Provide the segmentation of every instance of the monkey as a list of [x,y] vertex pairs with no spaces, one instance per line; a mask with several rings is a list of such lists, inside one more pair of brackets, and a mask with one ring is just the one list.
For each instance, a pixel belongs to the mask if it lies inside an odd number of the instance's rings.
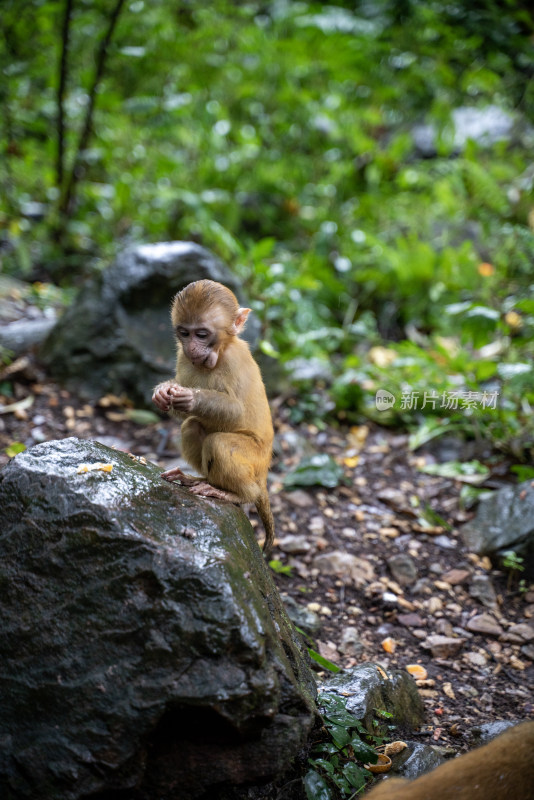
[[264,554],[269,558],[274,540],[274,523],[267,488],[267,474],[271,462],[274,433],[271,414],[260,370],[250,352],[248,344],[240,338],[251,309],[241,308],[233,292],[218,282],[204,279],[189,284],[174,296],[171,313],[177,348],[176,377],[155,387],[152,398],[157,408],[182,420],[181,429],[182,452],[186,460],[203,477],[195,478],[174,467],[162,473],[162,478],[171,482],[177,480],[195,494],[236,503],[254,503],[265,529]]
[[487,744],[444,764],[412,781],[400,778],[386,779],[364,796],[370,800],[505,800],[534,800],[534,721],[528,721],[510,728]]

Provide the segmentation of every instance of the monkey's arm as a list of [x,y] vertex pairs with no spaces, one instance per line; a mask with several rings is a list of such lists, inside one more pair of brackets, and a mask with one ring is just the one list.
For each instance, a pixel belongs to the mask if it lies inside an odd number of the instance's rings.
[[229,427],[237,426],[243,415],[243,406],[239,399],[227,393],[214,390],[202,389],[192,389],[188,387],[183,387],[173,381],[169,381],[157,386],[152,397],[153,401],[161,411],[172,412],[180,416],[189,414],[193,414],[208,422],[222,424]]

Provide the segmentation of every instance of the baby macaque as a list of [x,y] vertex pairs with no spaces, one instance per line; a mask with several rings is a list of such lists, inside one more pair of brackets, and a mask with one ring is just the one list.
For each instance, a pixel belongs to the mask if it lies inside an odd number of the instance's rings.
[[188,285],[175,296],[171,316],[177,340],[177,363],[175,380],[162,383],[155,388],[152,399],[158,408],[183,420],[181,430],[183,456],[202,477],[194,478],[175,468],[162,473],[162,477],[169,481],[178,480],[196,494],[237,503],[254,503],[265,528],[264,552],[269,556],[274,538],[274,524],[267,489],[267,477],[272,455],[273,429],[271,415],[260,371],[250,352],[248,344],[238,337],[245,325],[250,309],[240,307],[234,294],[221,284],[210,280],[199,280]]

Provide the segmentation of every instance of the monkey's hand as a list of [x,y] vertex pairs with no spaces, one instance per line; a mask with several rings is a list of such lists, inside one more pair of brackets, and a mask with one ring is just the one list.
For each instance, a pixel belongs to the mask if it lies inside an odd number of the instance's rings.
[[181,412],[189,413],[193,410],[194,402],[194,392],[192,389],[175,384],[169,388],[170,400],[170,405],[172,409]]
[[166,412],[172,408],[172,400],[171,389],[177,385],[170,382],[159,384],[155,389],[152,398],[152,400],[161,411]]

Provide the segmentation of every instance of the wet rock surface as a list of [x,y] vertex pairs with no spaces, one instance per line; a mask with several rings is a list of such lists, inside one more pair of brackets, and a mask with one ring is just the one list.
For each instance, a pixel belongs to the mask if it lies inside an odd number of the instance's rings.
[[359,665],[345,672],[339,673],[332,678],[327,679],[321,687],[321,696],[325,693],[334,693],[343,697],[348,711],[364,724],[370,733],[377,733],[377,722],[375,716],[376,709],[381,709],[390,713],[396,725],[414,728],[422,723],[424,716],[424,706],[413,680],[408,674],[399,670],[386,671],[375,664],[368,663]]
[[462,527],[462,537],[467,547],[479,555],[497,556],[510,549],[525,559],[525,573],[530,578],[534,578],[534,482],[526,481],[515,486],[504,487],[479,504],[475,518]]
[[[72,438],[40,444],[14,458],[0,473],[1,534],[0,539],[1,687],[0,758],[0,795],[9,798],[83,798],[126,797],[136,799],[217,797],[217,786],[264,780],[283,771],[306,739],[314,720],[313,699],[315,684],[245,515],[234,506],[198,498],[161,480],[156,466],[99,444]],[[79,474],[81,464],[101,467]]]
[[[189,282],[206,278],[221,282],[240,295],[239,283],[225,265],[210,251],[192,242],[164,242],[133,247],[122,252],[111,266],[83,288],[77,299],[64,313],[43,346],[41,356],[50,373],[68,384],[72,382],[88,396],[100,396],[109,392],[120,395],[125,392],[137,403],[149,405],[154,385],[173,376],[175,367],[175,347],[169,312],[173,296]],[[256,322],[252,319],[243,338],[254,340],[257,331]]]

